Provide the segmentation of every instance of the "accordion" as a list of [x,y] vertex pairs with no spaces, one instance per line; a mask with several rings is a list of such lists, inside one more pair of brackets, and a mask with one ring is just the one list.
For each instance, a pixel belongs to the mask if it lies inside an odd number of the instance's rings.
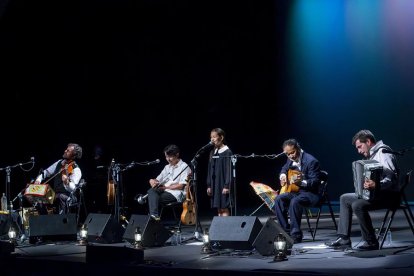
[[[353,175],[355,193],[359,199],[360,198],[371,201],[375,198],[375,194],[379,192],[380,188],[380,182],[383,170],[383,166],[379,162],[375,160],[357,160],[352,163]],[[364,183],[366,179],[373,180],[376,184],[374,189],[364,189]]]
[[47,204],[53,204],[53,202],[55,198],[55,193],[53,189],[47,184],[29,184],[25,190],[25,194],[24,194],[27,200],[32,204],[40,203]]

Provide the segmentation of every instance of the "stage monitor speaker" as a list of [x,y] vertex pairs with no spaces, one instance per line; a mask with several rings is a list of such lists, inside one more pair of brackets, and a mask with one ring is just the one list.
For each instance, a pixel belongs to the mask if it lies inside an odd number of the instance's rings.
[[152,247],[163,246],[166,241],[171,237],[172,233],[166,229],[162,223],[158,221],[158,222],[151,219],[149,215],[134,215],[134,214],[130,216],[129,222],[124,234],[123,239],[131,243],[135,242],[134,241],[134,233],[136,228],[140,227],[142,234],[142,245],[145,247]]
[[119,222],[116,221],[111,214],[89,213],[84,223],[87,227],[88,233],[88,241],[96,243],[117,243],[122,242],[122,236],[124,232],[124,229]]
[[68,213],[70,214],[55,214],[32,216],[29,217],[29,237],[32,242],[36,237],[41,237],[45,240],[77,240],[77,225],[76,214]]
[[293,245],[293,240],[283,229],[280,225],[271,218],[269,218],[263,226],[253,243],[253,245],[259,253],[264,256],[274,255],[274,246],[273,242],[279,233],[282,233],[286,240],[287,245],[287,249],[291,249]]
[[214,216],[209,231],[209,236],[210,242],[212,247],[216,249],[226,249],[245,250],[249,250],[253,249],[253,242],[260,231],[262,227],[262,225],[258,218],[254,216],[229,216],[225,217],[219,216]]

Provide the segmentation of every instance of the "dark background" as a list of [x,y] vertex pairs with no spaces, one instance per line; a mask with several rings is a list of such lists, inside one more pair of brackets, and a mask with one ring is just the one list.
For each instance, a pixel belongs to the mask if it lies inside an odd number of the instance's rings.
[[[51,1],[3,0],[0,9],[0,86],[2,107],[0,113],[2,121],[0,167],[12,166],[10,182],[12,198],[44,168],[60,158],[69,142],[80,143],[85,153],[80,163],[86,180],[93,179],[92,160],[95,146],[100,145],[104,149],[105,161],[108,166],[112,159],[121,164],[161,159],[160,165],[138,166],[122,174],[125,204],[132,213],[146,213],[145,206],[138,205],[133,199],[137,193],[146,193],[149,178],[155,177],[166,163],[162,151],[167,144],[174,143],[181,147],[183,160],[189,163],[199,148],[208,143],[211,128],[221,127],[226,131],[228,144],[234,153],[244,156],[281,153],[281,143],[287,138],[297,138],[305,150],[317,157],[330,175],[329,193],[335,202],[343,192],[353,192],[351,162],[360,158],[351,142],[352,136],[360,129],[371,129],[377,137],[396,150],[410,149],[414,146],[412,118],[413,103],[414,35],[411,29],[413,18],[406,13],[412,6],[408,0],[392,4],[388,1],[360,5],[337,1],[94,1]],[[262,203],[248,184],[252,179],[278,188],[277,174],[286,159],[252,158],[238,158],[236,164],[237,214],[246,214]],[[198,162],[198,196],[201,211],[210,212],[205,189],[206,153]],[[399,160],[403,171],[413,167],[414,152],[408,151]],[[27,172],[13,165],[29,161],[32,155],[36,160],[34,168]],[[5,191],[7,173],[2,170],[3,180],[0,191]]]

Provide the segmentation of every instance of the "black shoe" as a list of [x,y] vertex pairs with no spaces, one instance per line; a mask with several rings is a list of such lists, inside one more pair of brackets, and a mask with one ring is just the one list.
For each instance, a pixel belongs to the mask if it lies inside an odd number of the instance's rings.
[[331,248],[347,248],[352,246],[351,240],[346,238],[340,237],[334,241],[325,243],[325,245],[326,245]]
[[379,250],[379,243],[376,241],[366,241],[363,245],[359,246],[358,247],[359,250],[369,251],[370,250]]
[[302,237],[300,236],[291,236],[292,239],[294,244],[302,243]]

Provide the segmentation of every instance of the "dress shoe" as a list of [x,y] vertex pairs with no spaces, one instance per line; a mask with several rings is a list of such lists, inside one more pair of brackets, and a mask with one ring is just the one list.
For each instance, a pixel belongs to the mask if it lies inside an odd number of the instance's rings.
[[302,243],[302,237],[300,236],[291,236],[292,239],[294,244]]
[[360,250],[368,251],[369,250],[379,250],[379,243],[376,241],[366,241],[363,245],[356,247]]
[[335,240],[336,241],[324,243],[329,247],[334,248],[346,248],[351,247],[352,244],[350,239],[345,238],[341,237],[340,237]]

